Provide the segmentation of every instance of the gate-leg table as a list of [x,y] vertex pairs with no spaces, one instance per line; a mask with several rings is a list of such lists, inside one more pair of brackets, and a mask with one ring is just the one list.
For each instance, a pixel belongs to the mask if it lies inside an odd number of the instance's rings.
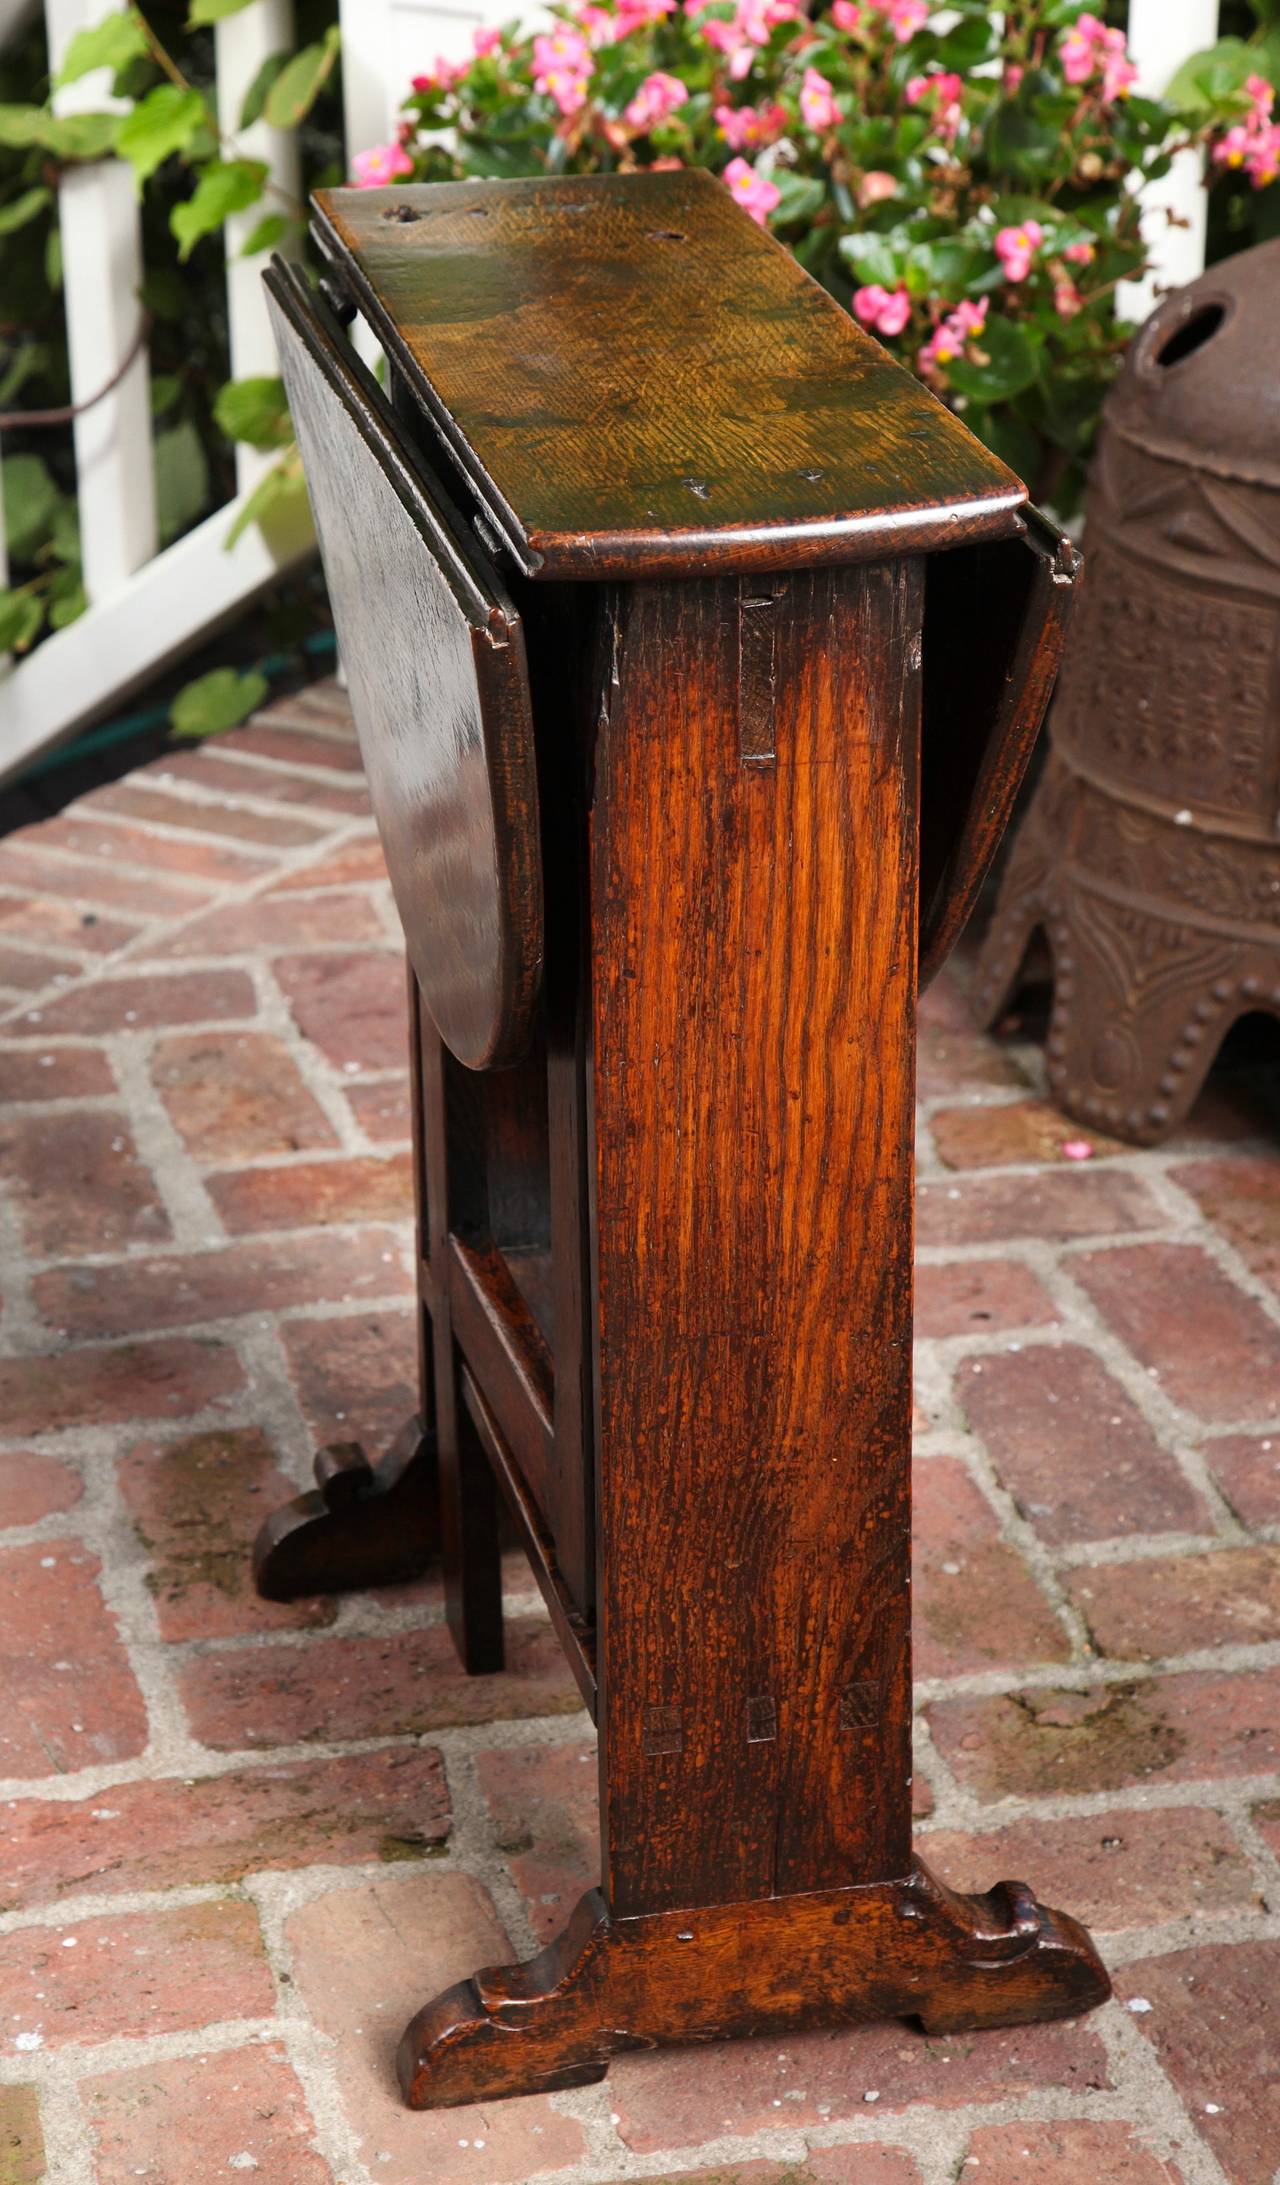
[[400,2045],[405,2096],[421,2107],[595,2080],[618,2050],[904,2013],[939,2031],[1071,2015],[1105,1998],[1108,1980],[1084,1930],[1013,1883],[959,1897],[913,1859],[911,1844],[909,1521],[915,995],[962,925],[1007,814],[1056,669],[1076,562],[1003,467],[874,344],[705,175],[667,173],[330,194],[316,203],[330,302],[360,309],[389,354],[392,402],[354,359],[334,315],[281,267],[268,280],[375,809],[410,953],[424,1414],[377,1469],[350,1447],[321,1453],[316,1490],[270,1520],[258,1545],[258,1582],[273,1595],[386,1581],[443,1552],[449,1622],[468,1669],[501,1666],[498,1496],[507,1502],[600,1735],[603,1877],[533,1963],[482,1972],[424,2006]]

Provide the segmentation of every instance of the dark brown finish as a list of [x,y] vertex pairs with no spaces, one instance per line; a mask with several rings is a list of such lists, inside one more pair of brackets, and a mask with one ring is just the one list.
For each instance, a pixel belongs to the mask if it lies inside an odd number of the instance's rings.
[[318,1452],[315,1462],[316,1489],[301,1495],[272,1514],[258,1533],[253,1556],[254,1581],[264,1598],[282,1600],[407,1581],[420,1575],[439,1549],[434,1441],[417,1418],[410,1420],[375,1469],[357,1443],[329,1445]]
[[[1083,1932],[1011,1883],[987,1898],[955,1898],[911,1862],[908,1594],[914,1028],[918,957],[936,963],[963,921],[1014,791],[1060,645],[1073,560],[966,434],[861,338],[706,180],[640,176],[583,184],[449,189],[335,200],[332,279],[376,307],[397,359],[396,410],[458,496],[512,547],[535,722],[547,951],[540,1006],[524,1053],[506,1070],[467,1070],[438,1036],[413,985],[422,1318],[449,1622],[469,1667],[501,1659],[495,1493],[501,1492],[600,1734],[603,1882],[534,1965],[483,1974],[428,2005],[405,2037],[401,2075],[413,2103],[459,2102],[595,2079],[616,2050],[906,2011],[939,2030],[1060,2015],[1101,2000],[1107,1980]],[[716,455],[717,532],[645,531],[678,447]],[[835,467],[784,487],[775,468],[821,426]],[[660,293],[651,259],[677,246],[688,262]],[[523,546],[492,479],[521,484]],[[922,542],[977,529],[968,546],[929,561]],[[648,573],[625,584],[579,582],[604,567]],[[916,880],[922,842],[929,890],[922,926]],[[570,535],[593,492],[596,529]],[[644,356],[632,403],[617,390]]]
[[1280,851],[1276,842],[1280,755],[1277,655],[1280,632],[1280,410],[1274,360],[1280,332],[1280,241],[1226,261],[1162,304],[1136,339],[1106,411],[1087,504],[1089,570],[1076,642],[1054,708],[1052,757],[1019,834],[979,972],[974,1003],[983,1022],[997,1018],[1017,988],[1031,935],[1041,929],[1050,943],[1055,988],[1047,1067],[1053,1096],[1070,1115],[1140,1144],[1161,1141],[1184,1119],[1230,1026],[1253,1010],[1280,1016]]
[[841,562],[957,544],[969,536],[1016,531],[1025,494],[1017,479],[870,338],[701,171],[607,176],[321,192],[315,202],[321,246],[341,263],[343,278],[520,568],[543,578],[641,577]]
[[532,729],[521,626],[510,601],[438,492],[433,492],[389,405],[299,274],[276,262],[266,277],[285,384],[307,472],[328,587],[388,869],[409,952],[437,1028],[460,1060],[477,1069],[509,1060],[527,1046],[542,965],[541,876]]
[[1084,1930],[1069,1916],[1041,1907],[1024,1882],[1002,1882],[985,1896],[958,1896],[916,1862],[900,1879],[803,1896],[615,1919],[598,1890],[583,1896],[563,1932],[530,1963],[484,1970],[438,1997],[413,2019],[399,2047],[398,2070],[406,2099],[417,2108],[448,2106],[533,2090],[549,2091],[600,2079],[611,2056],[634,2049],[755,2034],[788,2035],[814,2026],[890,2016],[916,2016],[929,2033],[942,2034],[1072,2016],[1107,1999],[1110,1982]]
[[[929,564],[925,625],[925,687],[922,761],[920,987],[931,983],[968,921],[1010,816],[1045,714],[1062,659],[1080,555],[1033,510],[1028,510],[1025,540],[977,545],[934,557]],[[970,642],[981,627],[982,644]]]
[[[906,1871],[910,1844],[909,1487],[911,1216],[912,1021],[916,925],[915,778],[922,564],[913,560],[791,575],[775,606],[776,762],[763,769],[741,753],[737,582],[629,586],[617,603],[616,666],[597,734],[591,877],[598,1326],[596,1358],[605,1885],[615,1916],[840,1885]],[[749,1702],[774,1701],[777,1738],[748,1739]],[[716,1815],[715,1830],[690,1828],[697,1812]]]

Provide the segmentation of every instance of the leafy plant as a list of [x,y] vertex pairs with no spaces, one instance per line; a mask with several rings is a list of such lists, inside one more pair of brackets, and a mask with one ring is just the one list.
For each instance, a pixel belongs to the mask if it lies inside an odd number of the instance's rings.
[[[257,0],[155,0],[118,6],[69,42],[55,89],[107,68],[114,93],[131,102],[127,111],[67,115],[12,97],[12,87],[39,79],[42,54],[31,38],[0,55],[0,409],[5,417],[3,481],[12,588],[0,591],[0,651],[23,652],[84,609],[75,517],[57,206],[59,179],[68,169],[109,155],[129,161],[142,202],[147,279],[139,303],[149,343],[159,535],[165,545],[234,493],[233,442],[279,451],[279,459],[241,511],[235,534],[305,492],[278,379],[227,380],[223,236],[228,218],[262,206],[242,251],[249,258],[300,239],[305,210],[274,187],[264,163],[246,153],[240,135],[263,115],[275,127],[299,131],[309,180],[328,183],[342,178],[335,92],[339,47],[335,0],[301,0],[299,47],[271,56],[250,88],[234,131],[220,129],[213,100],[212,26]],[[247,677],[232,677],[219,704],[233,686],[245,704],[256,703]]]
[[477,32],[473,59],[460,68],[443,62],[414,79],[397,140],[355,158],[361,183],[705,165],[861,320],[925,378],[1060,513],[1075,506],[1100,407],[1128,335],[1116,312],[1116,287],[1145,269],[1136,189],[1166,173],[1176,151],[1202,148],[1213,176],[1245,175],[1256,192],[1272,182],[1280,134],[1271,119],[1271,67],[1280,65],[1274,24],[1189,61],[1164,101],[1140,96],[1123,34],[1077,0],[1012,0],[999,12],[976,0],[836,0],[810,13],[791,0],[553,0],[550,28]]

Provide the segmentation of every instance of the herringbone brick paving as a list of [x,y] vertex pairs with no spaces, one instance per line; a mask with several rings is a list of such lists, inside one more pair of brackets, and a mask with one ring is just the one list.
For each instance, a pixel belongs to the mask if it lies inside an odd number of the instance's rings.
[[339,1602],[263,1605],[247,1584],[248,1540],[327,1435],[385,1440],[410,1406],[412,1359],[402,980],[398,940],[341,693],[322,685],[208,747],[163,758],[0,843],[0,1245],[0,2180],[204,2185],[241,2171],[278,2185],[699,2178],[755,2185],[1080,2185],[1272,2185],[1280,2166],[1280,1167],[1267,1121],[1219,1086],[1169,1149],[1063,1157],[1076,1132],[1044,1101],[1038,1049],[972,1032],[957,972],[926,1003],[921,1064],[917,1516],[918,1818],[936,1869],[962,1887],[1017,1873],[1095,1925],[1119,1999],[1082,2023],[930,2042],[897,2025],[618,2061],[600,2088],[418,2117],[392,2097],[388,2061],[400,2023],[434,1989],[550,1934],[594,1869],[594,1775],[588,1727],[519,1559],[510,1561],[511,1668],[492,1681],[459,1676],[433,1582]]

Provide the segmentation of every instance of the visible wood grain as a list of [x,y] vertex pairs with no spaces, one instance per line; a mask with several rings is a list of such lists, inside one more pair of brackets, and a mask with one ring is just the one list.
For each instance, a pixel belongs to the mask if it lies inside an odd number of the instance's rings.
[[446,1617],[462,1664],[471,1674],[501,1670],[504,1654],[497,1492],[492,1472],[472,1419],[461,1399],[462,1359],[454,1333],[450,1276],[452,1244],[450,1112],[445,1086],[460,1073],[424,1011],[419,1011],[414,1066],[420,1071],[428,1225],[427,1250],[432,1282],[432,1357],[435,1404],[440,1521]]
[[453,1236],[448,1242],[450,1302],[455,1333],[541,1509],[554,1516],[555,1505],[551,1489],[554,1383],[551,1355],[536,1320],[512,1278],[505,1258],[495,1247],[480,1249]]
[[592,1627],[581,1614],[562,1568],[556,1540],[529,1488],[526,1474],[513,1455],[492,1408],[481,1394],[471,1370],[464,1368],[461,1379],[462,1397],[493,1469],[564,1651],[588,1711],[594,1716],[596,1704],[595,1637]]
[[[916,811],[921,563],[793,575],[776,606],[776,763],[746,765],[739,743],[737,583],[629,586],[618,595],[617,665],[597,743],[592,845],[598,1497],[602,1576],[599,1665],[606,1896],[616,1916],[863,1881],[906,1872],[910,1845],[908,1545]],[[749,1739],[749,1710],[762,1698],[774,1702],[777,1738]]]
[[578,578],[793,566],[911,552],[1014,531],[1026,496],[1020,482],[846,314],[705,172],[687,171],[320,192],[315,201],[319,239],[519,565],[530,575]]
[[540,982],[543,946],[537,791],[527,674],[519,619],[474,541],[463,540],[443,498],[435,495],[389,404],[299,275],[276,262],[267,278],[283,377],[306,466],[320,546],[372,800],[409,953],[439,1032],[463,1062],[478,1068],[514,1058],[528,1044]]
[[[372,768],[375,805],[401,813],[416,872],[469,844],[517,933],[537,855],[548,964],[519,1009],[494,984],[493,923],[419,928],[435,955],[411,990],[424,1389],[432,1384],[447,1618],[468,1668],[498,1667],[502,1645],[496,1493],[502,1491],[600,1735],[603,1878],[546,1953],[457,1986],[419,2012],[401,2047],[405,2095],[420,2107],[586,2083],[620,2050],[909,2012],[940,2031],[1066,2015],[1104,1999],[1108,1981],[1085,1934],[1014,1883],[961,1899],[911,1861],[909,1495],[915,985],[959,931],[1003,825],[1056,665],[1073,563],[1010,477],[702,177],[666,174],[334,195],[320,216],[334,290],[355,295],[392,353],[395,420],[334,357],[331,325],[305,351],[330,406],[314,406],[306,454],[369,681],[374,755],[429,742],[434,726],[405,696],[404,658],[472,740],[446,801],[409,803]],[[505,1069],[470,1069],[468,1043],[439,1035],[445,943],[462,951],[442,991],[488,996],[503,1012]],[[321,1463],[328,1556],[379,1497],[358,1451],[331,1450]],[[532,707],[486,708],[477,645],[501,627],[509,669],[524,637]],[[432,585],[455,597],[459,568],[488,588],[489,618],[439,622]],[[362,500],[377,540],[366,573],[348,559],[346,504]],[[435,555],[421,604],[399,564]],[[499,824],[504,764],[526,769]]]
[[917,1863],[900,1879],[863,1887],[625,1919],[613,1919],[598,1891],[583,1897],[562,1934],[528,1964],[488,1969],[443,1993],[411,2022],[400,2045],[398,2068],[405,2097],[414,2108],[445,2106],[589,2083],[603,2076],[610,2056],[636,2049],[757,2034],[788,2035],[815,2026],[892,2016],[917,2016],[927,2032],[944,2033],[1072,2016],[1107,1999],[1111,1985],[1088,1937],[1072,1918],[1040,1906],[1024,1883],[1005,1882],[980,1897],[952,1893]]
[[970,546],[928,562],[924,643],[924,718],[922,752],[920,981],[922,989],[937,974],[968,920],[1008,821],[1051,696],[1063,653],[1081,559],[1072,544],[1031,509],[1024,540]]

